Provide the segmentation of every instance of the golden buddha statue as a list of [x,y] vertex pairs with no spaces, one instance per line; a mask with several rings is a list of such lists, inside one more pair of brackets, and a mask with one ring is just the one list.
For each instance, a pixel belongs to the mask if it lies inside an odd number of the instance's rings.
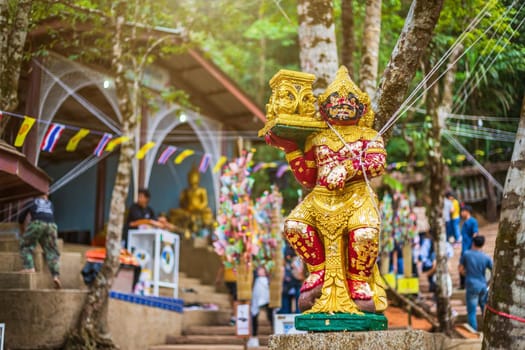
[[196,166],[193,166],[187,177],[188,183],[188,187],[184,189],[180,195],[179,202],[180,208],[171,210],[170,217],[170,221],[175,224],[178,225],[191,233],[197,233],[204,228],[210,227],[213,223],[213,215],[211,210],[208,205],[208,198],[206,189],[200,186],[200,175]]
[[[374,117],[368,95],[360,90],[350,78],[345,67],[340,67],[336,78],[318,98],[319,114],[313,116],[311,90],[308,85],[312,75],[298,72],[280,71],[269,84],[281,88],[273,93],[268,106],[269,122],[261,131],[265,136],[266,142],[285,151],[287,161],[298,182],[311,191],[286,219],[284,227],[284,236],[306,264],[310,274],[302,286],[299,307],[304,313],[337,313],[360,314],[364,312],[380,312],[386,309],[386,296],[376,262],[378,252],[380,221],[376,196],[367,180],[382,174],[387,159],[382,137],[372,128]],[[288,99],[286,104],[278,103],[285,95],[281,90],[288,85],[293,92],[307,92],[306,98]],[[292,110],[289,100],[296,100],[296,108]]]

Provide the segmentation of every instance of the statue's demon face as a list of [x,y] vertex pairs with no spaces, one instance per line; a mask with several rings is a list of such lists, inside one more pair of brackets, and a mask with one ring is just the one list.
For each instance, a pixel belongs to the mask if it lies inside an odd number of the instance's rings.
[[365,113],[366,106],[359,102],[359,101],[355,95],[351,93],[345,96],[340,96],[338,92],[334,92],[322,103],[321,112],[324,116],[331,124],[342,125],[357,125],[361,116]]

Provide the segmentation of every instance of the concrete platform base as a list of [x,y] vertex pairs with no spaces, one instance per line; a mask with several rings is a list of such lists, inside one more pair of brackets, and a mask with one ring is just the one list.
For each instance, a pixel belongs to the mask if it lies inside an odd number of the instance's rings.
[[445,338],[442,334],[433,334],[426,332],[413,330],[403,331],[347,332],[317,333],[286,335],[275,335],[270,337],[269,342],[269,349],[282,350],[293,350],[297,349],[306,350],[336,350],[359,349],[385,349],[408,350],[416,349],[435,350],[439,350],[443,349]]

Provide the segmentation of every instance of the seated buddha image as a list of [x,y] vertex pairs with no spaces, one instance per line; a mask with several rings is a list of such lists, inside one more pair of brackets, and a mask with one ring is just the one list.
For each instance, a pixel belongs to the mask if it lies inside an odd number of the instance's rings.
[[197,233],[209,227],[213,224],[213,215],[211,210],[208,205],[208,198],[206,189],[200,186],[200,175],[198,169],[194,166],[188,174],[188,187],[184,189],[180,195],[179,202],[180,207],[176,209],[172,209],[170,213],[170,222],[171,222],[183,228],[186,232],[193,233]]

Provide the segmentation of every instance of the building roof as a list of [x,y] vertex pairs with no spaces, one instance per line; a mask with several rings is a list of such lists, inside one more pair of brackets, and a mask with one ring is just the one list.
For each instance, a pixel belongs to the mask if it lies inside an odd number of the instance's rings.
[[48,192],[50,179],[44,171],[34,165],[26,159],[26,156],[0,139],[0,202],[9,202],[26,198]]

